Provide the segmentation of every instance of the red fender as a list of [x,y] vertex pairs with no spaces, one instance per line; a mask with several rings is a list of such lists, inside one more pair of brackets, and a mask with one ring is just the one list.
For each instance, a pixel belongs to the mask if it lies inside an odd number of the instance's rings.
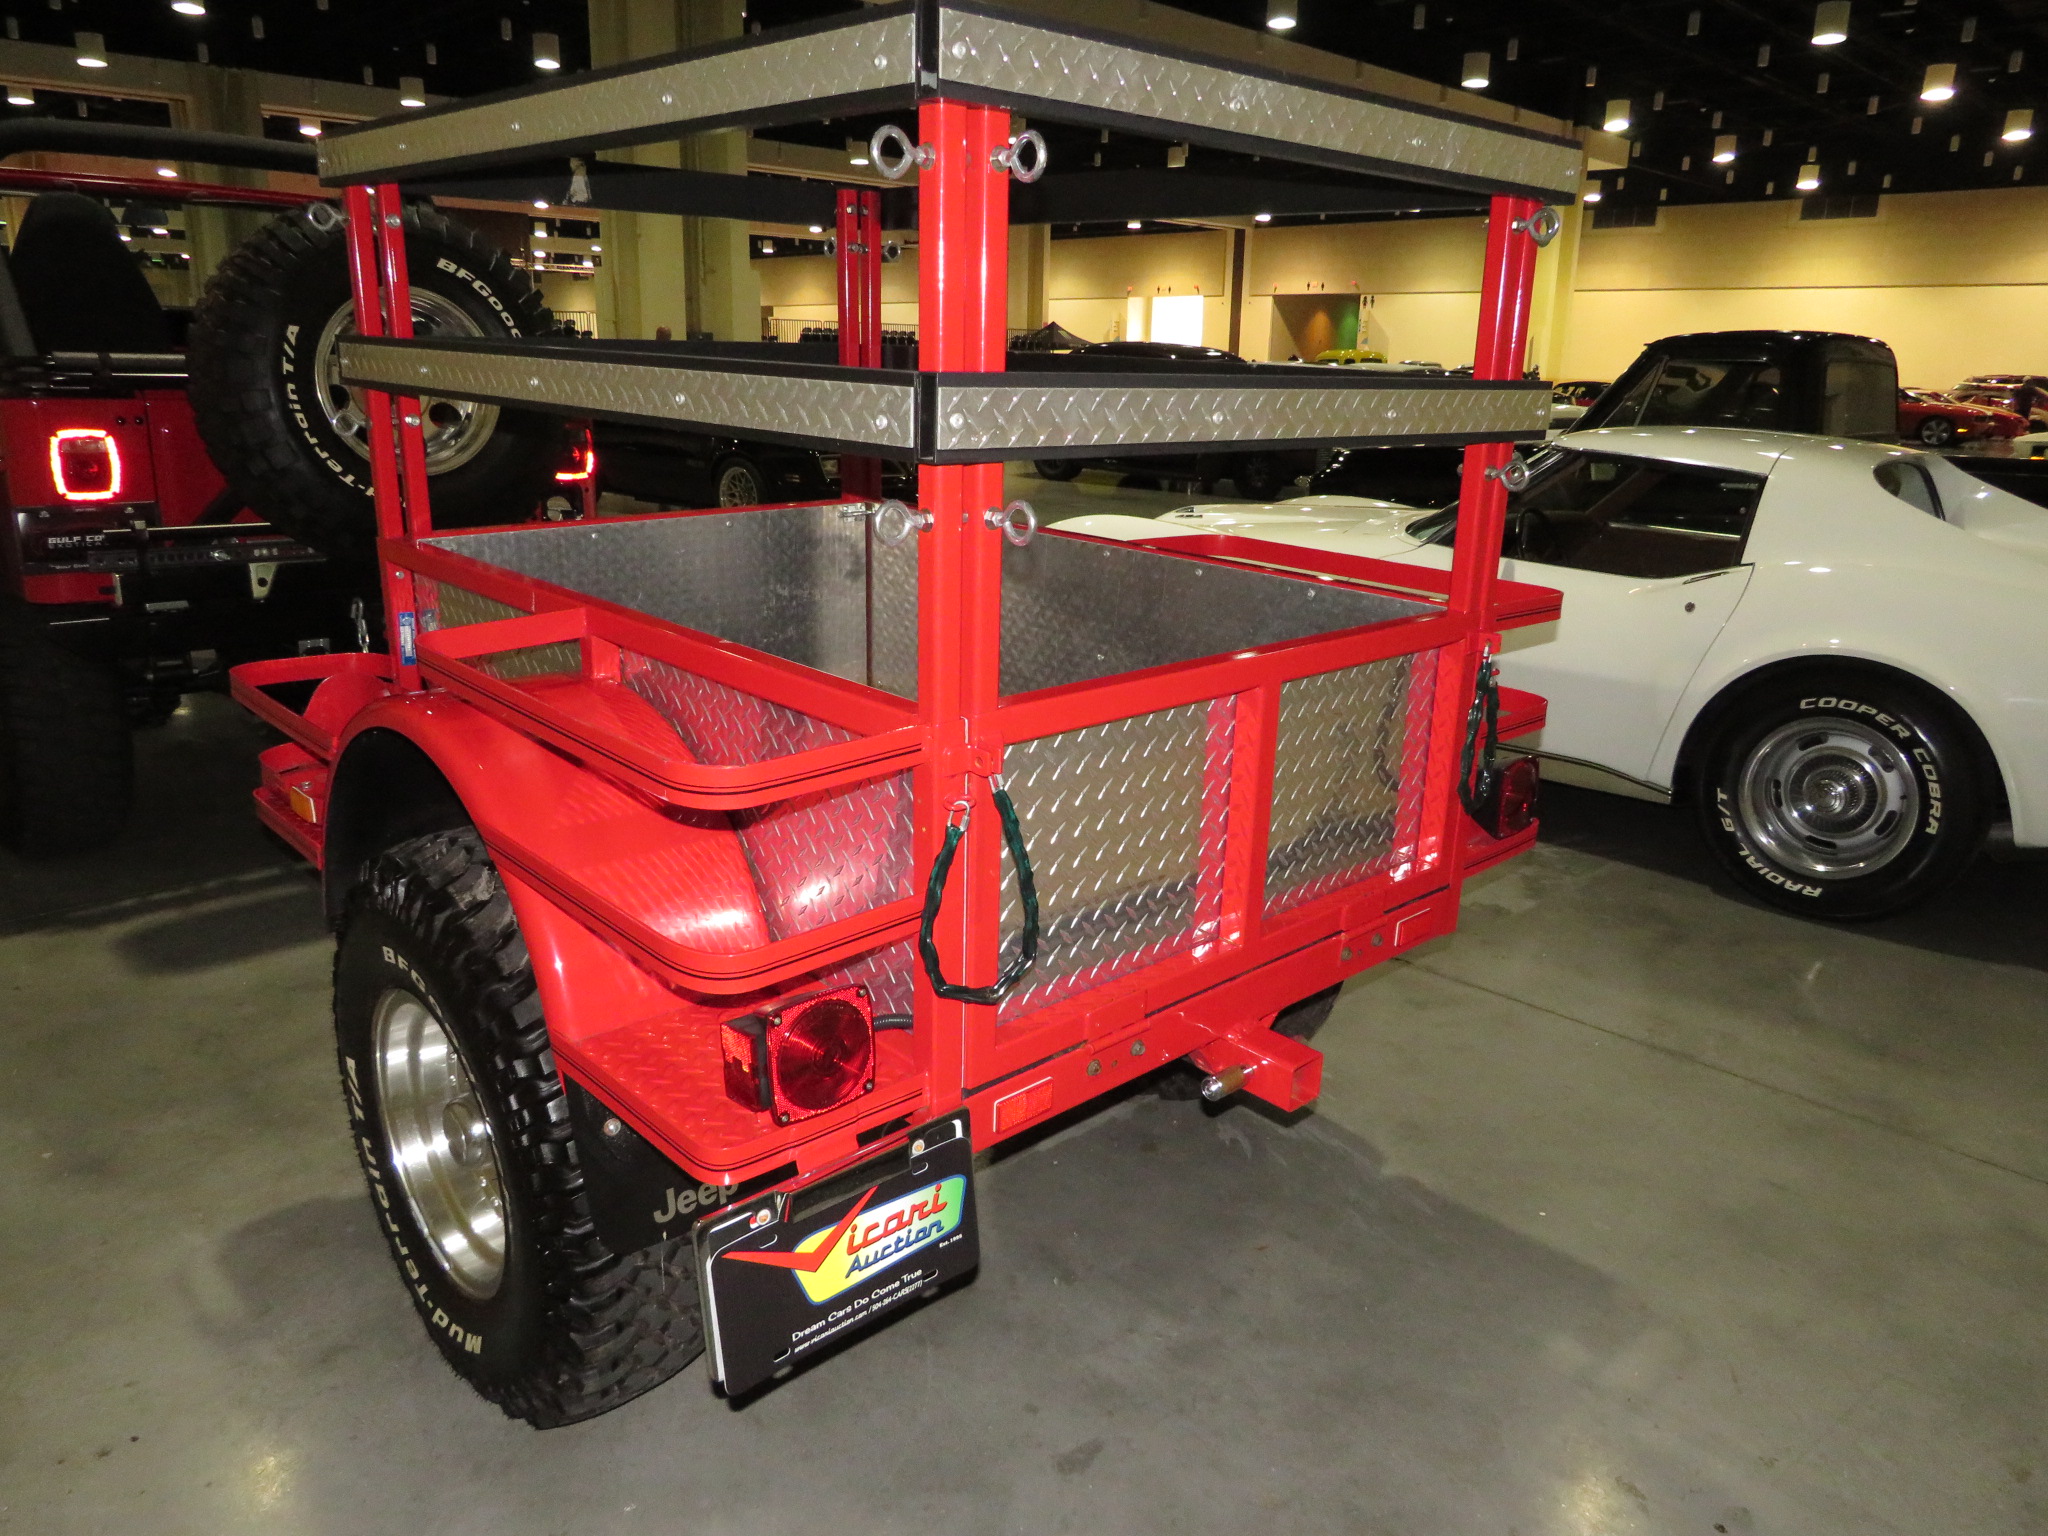
[[[732,1013],[734,1000],[699,998],[668,988],[559,902],[516,873],[500,855],[502,828],[517,827],[519,845],[547,853],[626,896],[660,931],[678,941],[718,949],[741,949],[770,942],[761,900],[737,835],[724,815],[664,812],[475,708],[444,694],[426,693],[383,698],[357,712],[337,747],[334,783],[346,779],[350,749],[372,731],[394,733],[414,745],[438,769],[493,854],[530,953],[551,1037],[567,1044],[639,1019],[701,1008],[707,1018]],[[622,709],[653,709],[624,690],[616,690]],[[330,847],[347,827],[328,828]]]

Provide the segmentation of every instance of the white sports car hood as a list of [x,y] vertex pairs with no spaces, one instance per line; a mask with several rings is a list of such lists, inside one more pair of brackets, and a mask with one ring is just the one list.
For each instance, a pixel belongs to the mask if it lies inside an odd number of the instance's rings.
[[1265,506],[1218,504],[1189,506],[1164,515],[1158,521],[1168,529],[1282,539],[1330,547],[1340,540],[1344,548],[1356,550],[1361,544],[1385,546],[1370,552],[1384,554],[1413,550],[1419,543],[1406,534],[1407,527],[1431,511],[1384,500],[1340,495],[1314,495]]

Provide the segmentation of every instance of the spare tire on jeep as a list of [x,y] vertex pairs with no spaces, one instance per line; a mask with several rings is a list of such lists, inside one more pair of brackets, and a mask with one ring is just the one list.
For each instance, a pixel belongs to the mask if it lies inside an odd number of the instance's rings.
[[[217,466],[249,507],[296,538],[333,553],[366,551],[374,542],[368,422],[361,393],[339,382],[339,341],[355,331],[344,220],[323,202],[275,219],[222,262],[195,313],[190,335],[190,397],[200,432]],[[546,493],[566,448],[565,425],[555,417],[466,401],[429,397],[421,400],[434,523],[445,528],[518,521],[531,515]],[[526,275],[473,231],[428,206],[414,204],[403,213],[414,331],[419,335],[487,338],[543,335],[553,321]]]

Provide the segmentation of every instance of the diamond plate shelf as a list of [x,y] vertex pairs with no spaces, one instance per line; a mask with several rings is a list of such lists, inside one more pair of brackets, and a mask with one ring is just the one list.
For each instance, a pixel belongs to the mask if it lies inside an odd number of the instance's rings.
[[498,93],[324,135],[319,146],[321,177],[329,185],[453,176],[733,127],[759,127],[913,108],[920,99],[939,96],[1011,107],[1039,119],[1079,122],[1461,191],[1569,201],[1578,193],[1581,147],[1569,137],[1118,34],[958,0],[909,0],[822,22],[585,73],[556,83]]
[[1300,447],[1542,440],[1551,398],[1546,384],[1294,365],[1196,363],[1117,372],[1020,355],[1021,372],[929,373],[769,360],[776,344],[702,352],[678,344],[352,339],[341,346],[343,381],[402,394],[433,395],[740,435],[801,446],[941,464],[1138,452],[1230,451],[1277,445]]

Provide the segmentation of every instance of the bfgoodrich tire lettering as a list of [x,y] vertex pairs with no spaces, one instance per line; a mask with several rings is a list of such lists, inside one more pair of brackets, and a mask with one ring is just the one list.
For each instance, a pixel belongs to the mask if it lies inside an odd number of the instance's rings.
[[[190,393],[198,428],[216,464],[248,506],[297,537],[331,552],[366,551],[374,541],[370,464],[360,394],[344,391],[329,370],[340,337],[353,331],[344,223],[294,212],[275,219],[221,263],[193,317]],[[548,491],[567,444],[563,422],[547,415],[453,401],[427,401],[426,405],[430,498],[437,527],[521,521]],[[414,205],[403,213],[416,332],[487,338],[541,334],[553,323],[528,279],[476,233],[428,207]]]
[[1781,678],[1738,703],[1704,756],[1697,805],[1702,833],[1724,867],[1749,893],[1784,909],[1831,919],[1872,918],[1918,903],[1954,880],[1969,863],[1983,840],[1989,772],[1976,739],[1954,710],[1929,691],[1885,675],[1819,671]]
[[[501,883],[475,832],[466,829],[410,839],[377,858],[347,904],[336,961],[335,1008],[339,1065],[353,1136],[381,1231],[430,1336],[456,1373],[508,1414],[547,1428],[596,1416],[661,1383],[702,1351],[701,1323],[687,1238],[617,1255],[595,1233],[585,1171],[551,1053],[527,952]],[[394,1000],[432,1020],[424,1035],[453,1047],[449,1071],[460,1090],[445,1116],[407,1117],[386,1098]],[[478,1221],[475,1201],[464,1241],[451,1244],[444,1202],[421,1198],[422,1149],[452,1167],[494,1172],[501,1222]],[[410,1137],[401,1163],[392,1129],[409,1123],[427,1132]],[[448,1126],[435,1149],[435,1124]]]

